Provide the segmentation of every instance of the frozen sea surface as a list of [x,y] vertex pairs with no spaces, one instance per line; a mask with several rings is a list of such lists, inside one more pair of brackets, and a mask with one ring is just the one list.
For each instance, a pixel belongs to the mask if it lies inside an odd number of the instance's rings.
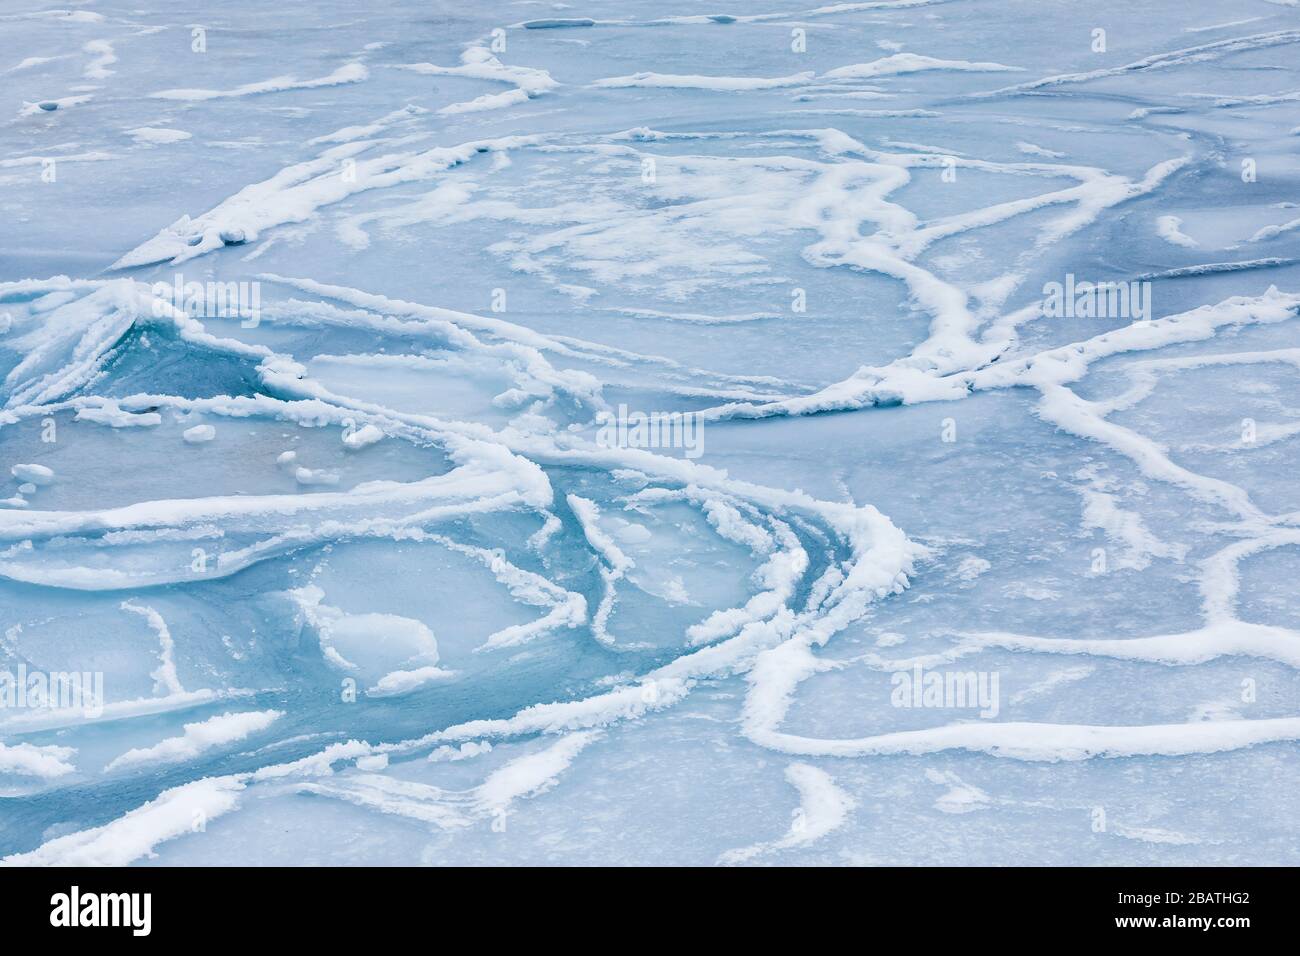
[[[1300,864],[1300,335],[1300,7],[1288,0],[1025,3],[1008,0],[891,0],[812,7],[728,1],[206,3],[91,0],[62,8],[0,0],[0,623],[0,854],[8,863],[315,864]],[[642,417],[671,415],[664,442],[649,448]],[[84,694],[39,695],[75,672]]]

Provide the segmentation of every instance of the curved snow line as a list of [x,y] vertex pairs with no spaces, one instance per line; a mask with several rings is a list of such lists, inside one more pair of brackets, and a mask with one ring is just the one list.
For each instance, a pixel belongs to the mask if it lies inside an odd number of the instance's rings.
[[343,65],[326,76],[302,81],[292,76],[280,76],[258,82],[246,84],[229,90],[185,89],[171,89],[148,94],[153,98],[158,99],[197,102],[215,99],[232,98],[303,89],[311,89],[362,82],[369,78],[369,71],[364,64],[354,62]]
[[816,74],[808,71],[781,77],[751,77],[679,75],[643,72],[625,76],[611,77],[595,81],[591,85],[597,88],[639,88],[692,89],[735,92],[744,91],[774,89],[800,85],[809,82]]
[[605,588],[592,622],[592,631],[597,640],[607,645],[612,645],[616,639],[608,632],[607,623],[617,597],[616,585],[634,566],[632,560],[625,555],[599,525],[600,511],[595,502],[570,493],[566,498],[570,509],[577,520],[589,545],[605,562],[599,571]]
[[942,59],[911,53],[898,53],[866,63],[854,64],[829,70],[822,77],[829,79],[861,79],[882,76],[899,75],[927,71],[984,72],[1023,72],[1024,68],[993,62],[978,62]]
[[741,607],[715,611],[704,620],[687,629],[688,645],[695,646],[712,642],[735,633],[749,623],[763,620],[772,616],[791,603],[798,583],[809,567],[809,558],[798,538],[785,523],[769,516],[773,540],[779,543],[762,566],[753,573],[752,578],[766,588],[753,596]]
[[228,531],[242,519],[292,516],[340,511],[370,511],[381,505],[425,504],[431,502],[471,504],[514,493],[514,499],[542,506],[550,503],[549,484],[540,470],[533,466],[531,480],[521,485],[512,480],[523,476],[523,472],[512,475],[479,461],[467,463],[446,474],[410,482],[379,480],[362,483],[348,491],[285,495],[238,495],[150,501],[97,511],[0,511],[0,541],[131,529],[169,527],[224,521]]
[[824,771],[808,764],[794,763],[785,768],[785,777],[798,791],[800,802],[788,833],[778,840],[724,852],[719,858],[719,864],[740,864],[764,853],[804,846],[817,841],[843,825],[857,801],[836,785],[834,779]]
[[1232,53],[1300,42],[1300,30],[1287,30],[1217,41],[1210,43],[1152,55],[1122,66],[1075,73],[1053,75],[1034,81],[993,90],[967,94],[967,98],[988,98],[1003,95],[1027,92],[1062,85],[1084,82],[1095,79],[1212,60]]
[[1049,638],[1000,632],[960,632],[958,638],[976,645],[1049,654],[1082,655],[1174,665],[1195,665],[1226,656],[1247,656],[1275,660],[1300,669],[1300,631],[1233,620],[1214,623],[1193,631],[1134,638],[1091,639],[1081,638]]
[[467,827],[476,819],[488,817],[503,818],[515,800],[539,796],[552,788],[579,753],[601,736],[601,731],[583,731],[566,734],[546,748],[516,757],[488,775],[482,783],[467,790],[453,791],[430,785],[376,774],[346,774],[324,781],[305,782],[295,785],[295,791],[340,799],[363,808],[416,820],[446,829]]
[[1177,278],[1232,272],[1257,270],[1290,265],[1300,262],[1300,258],[1270,257],[1265,258],[1232,262],[1206,263],[1172,269],[1159,272],[1142,274],[1136,277],[1136,281]]
[[159,687],[164,689],[167,695],[183,695],[185,691],[179,680],[175,664],[174,655],[175,644],[166,622],[154,608],[125,601],[118,605],[121,609],[144,617],[151,629],[157,634],[160,643],[159,667],[148,675],[155,680],[155,693]]
[[756,742],[776,750],[796,755],[849,757],[932,754],[956,749],[1027,761],[1074,761],[1100,757],[1169,756],[1203,755],[1241,749],[1265,743],[1300,740],[1300,717],[1255,720],[1199,721],[1180,724],[1126,726],[1082,725],[1021,722],[976,722],[842,740],[819,740],[766,730],[755,733]]
[[27,743],[12,745],[0,744],[0,773],[48,779],[54,779],[74,772],[75,768],[69,761],[76,753],[76,749],[54,745],[39,746]]
[[1256,231],[1247,241],[1252,242],[1266,241],[1284,233],[1300,229],[1300,217],[1284,223],[1266,226]]
[[189,832],[196,832],[209,821],[234,809],[238,804],[245,785],[238,777],[228,776],[202,779],[164,791],[155,799],[104,825],[50,840],[31,852],[12,855],[0,861],[4,866],[124,866],[151,854],[158,844]]
[[1215,504],[1248,520],[1264,522],[1267,517],[1254,504],[1243,489],[1229,482],[1202,475],[1174,463],[1156,442],[1128,428],[1105,420],[1101,415],[1101,409],[1063,385],[1038,385],[1043,397],[1034,410],[1040,417],[1077,436],[1097,441],[1130,459],[1148,476],[1182,487],[1197,498]]
[[470,101],[449,104],[437,110],[440,115],[451,115],[488,110],[520,104],[560,86],[546,70],[502,63],[486,46],[474,45],[463,51],[461,55],[462,64],[457,67],[442,67],[428,62],[399,65],[398,68],[426,75],[448,75],[508,83],[516,88],[503,93],[482,95]]
[[284,715],[283,711],[268,710],[259,712],[235,712],[217,715],[202,721],[184,724],[182,736],[167,738],[150,747],[131,749],[109,762],[105,767],[105,773],[127,767],[160,763],[168,763],[194,759],[206,751],[240,741],[267,728],[276,720]]
[[[326,149],[317,158],[285,167],[269,179],[246,186],[196,219],[186,215],[118,259],[109,269],[124,269],[166,261],[179,264],[230,244],[254,242],[267,228],[309,220],[320,207],[344,200],[357,193],[409,182],[427,181],[473,158],[476,154],[509,149],[539,140],[532,136],[512,136],[414,152],[387,154],[368,159],[352,159],[372,145],[365,141],[349,142]],[[345,160],[356,164],[347,168]]]

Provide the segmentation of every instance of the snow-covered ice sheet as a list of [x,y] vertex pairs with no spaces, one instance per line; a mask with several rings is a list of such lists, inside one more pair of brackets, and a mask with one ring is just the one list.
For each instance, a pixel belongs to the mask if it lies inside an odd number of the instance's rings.
[[0,0],[0,560],[0,856],[6,864],[1300,864],[1300,71],[1300,7],[1265,0],[1030,5],[1012,0],[884,0],[808,7],[734,0],[256,4],[80,0],[67,9]]

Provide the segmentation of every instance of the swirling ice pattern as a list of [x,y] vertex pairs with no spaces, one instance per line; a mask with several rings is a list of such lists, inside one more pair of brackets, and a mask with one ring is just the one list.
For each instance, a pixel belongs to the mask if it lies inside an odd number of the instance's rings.
[[[75,673],[103,686],[93,706],[0,708],[1,849],[8,864],[518,862],[1295,862],[1300,617],[1293,594],[1300,505],[1295,499],[1298,243],[1294,11],[1277,5],[1235,22],[1185,2],[1023,15],[1014,3],[900,1],[712,13],[630,2],[518,22],[518,8],[320,5],[285,35],[273,14],[232,4],[218,13],[84,8],[4,17],[18,44],[0,150],[6,229],[0,278],[0,445],[11,486],[0,495],[0,663],[11,675]],[[1151,284],[1150,314],[1054,316],[1043,295],[1064,278]],[[689,417],[698,446],[656,447],[608,435],[627,409]],[[984,712],[898,688],[929,672],[996,679]]]

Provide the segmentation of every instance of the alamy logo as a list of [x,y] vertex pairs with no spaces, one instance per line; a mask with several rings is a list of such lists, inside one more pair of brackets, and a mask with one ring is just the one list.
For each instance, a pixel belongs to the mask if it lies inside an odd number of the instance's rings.
[[261,305],[260,281],[205,282],[186,282],[182,274],[177,272],[172,284],[162,282],[154,283],[151,289],[155,297],[153,309],[155,316],[162,316],[166,310],[163,302],[169,301],[174,308],[194,318],[240,318],[242,328],[256,328],[261,319]]
[[131,927],[134,936],[148,936],[151,931],[151,893],[81,893],[78,886],[73,885],[69,893],[58,893],[51,897],[50,924],[56,927]]
[[1137,320],[1151,320],[1151,285],[1150,281],[1114,282],[1100,282],[1078,281],[1072,272],[1065,276],[1065,283],[1049,282],[1043,286],[1042,314],[1049,318],[1127,318]]
[[43,708],[68,710],[80,709],[85,717],[95,719],[102,715],[104,708],[104,672],[54,672],[28,671],[26,664],[19,664],[16,673],[8,670],[0,671],[0,709],[26,709]]
[[1000,711],[999,672],[984,672],[926,671],[918,664],[910,671],[895,672],[891,678],[891,705],[900,708],[921,708],[952,709],[979,708],[979,716],[983,718],[995,718]]
[[600,426],[596,436],[597,445],[608,448],[681,448],[688,459],[698,458],[703,452],[703,415],[695,412],[629,412],[626,404],[619,404],[616,416],[608,411],[598,412],[595,419]]

